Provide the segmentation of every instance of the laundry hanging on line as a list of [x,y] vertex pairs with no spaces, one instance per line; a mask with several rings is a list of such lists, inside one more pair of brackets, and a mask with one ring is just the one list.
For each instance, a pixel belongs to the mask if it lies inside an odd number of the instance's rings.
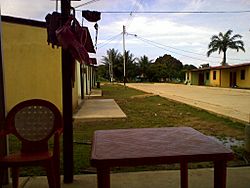
[[57,12],[53,12],[52,14],[47,14],[45,18],[46,22],[47,32],[47,39],[48,45],[52,44],[52,48],[54,48],[54,46],[55,46],[59,47],[59,43],[56,36],[56,30],[62,25],[62,21],[61,14]]
[[54,46],[62,46],[63,49],[68,50],[72,55],[74,59],[81,63],[89,64],[89,56],[87,51],[85,47],[83,46],[87,45],[87,36],[88,38],[87,32],[87,28],[81,27],[78,21],[72,16],[70,16],[67,22],[62,26],[62,19],[61,14],[57,12],[53,12],[52,14],[48,14],[45,18],[46,19],[47,33],[47,40],[48,44],[52,44],[52,48],[54,48]]

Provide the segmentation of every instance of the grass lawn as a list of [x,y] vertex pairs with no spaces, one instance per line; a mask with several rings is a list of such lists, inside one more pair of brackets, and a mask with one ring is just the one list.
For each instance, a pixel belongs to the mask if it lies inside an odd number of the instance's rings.
[[[75,174],[87,172],[90,168],[89,159],[91,146],[84,144],[91,141],[93,133],[96,130],[130,128],[164,127],[171,127],[186,126],[191,127],[207,135],[214,136],[223,141],[227,138],[233,138],[239,140],[244,140],[244,124],[220,117],[202,110],[177,102],[172,101],[164,98],[146,93],[119,85],[113,84],[102,84],[103,98],[113,98],[118,104],[127,116],[127,120],[115,120],[105,121],[87,122],[83,123],[77,122],[74,124],[75,154]],[[239,166],[248,164],[247,160],[249,157],[242,146],[236,146],[232,148],[236,153],[236,159],[228,164],[230,166]],[[178,165],[168,165],[166,166],[143,167],[114,169],[114,171],[120,171],[149,170],[171,168],[178,168]],[[191,168],[202,167],[210,167],[211,163],[195,163],[190,165]]]
[[[221,140],[224,140],[229,137],[231,139],[244,140],[244,124],[227,119],[187,105],[169,100],[161,97],[145,93],[144,92],[128,88],[120,85],[112,84],[104,84],[101,88],[103,92],[103,98],[111,98],[115,100],[127,116],[127,119],[123,120],[91,121],[93,122],[74,122],[74,174],[88,173],[93,171],[89,162],[91,147],[90,145],[93,133],[96,130],[112,129],[131,128],[162,127],[171,127],[186,126],[191,127],[207,135],[214,136]],[[250,160],[249,154],[245,153],[243,146],[236,146],[232,148],[236,154],[235,161],[229,162],[229,166],[236,166],[247,165]],[[178,165],[165,165],[160,166],[113,169],[115,171],[131,171],[146,170],[169,169],[173,169],[178,168]],[[190,165],[191,168],[204,167],[210,167],[211,163],[195,163]],[[23,175],[30,174],[30,171],[23,171]],[[40,171],[35,171],[34,174],[40,174]]]

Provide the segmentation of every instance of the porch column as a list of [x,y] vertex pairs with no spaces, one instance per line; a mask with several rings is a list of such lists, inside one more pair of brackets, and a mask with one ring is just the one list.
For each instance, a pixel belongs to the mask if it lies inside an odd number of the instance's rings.
[[[1,23],[1,11],[0,13],[0,130],[4,128],[5,126],[5,102],[4,85],[4,73],[3,62],[2,39],[2,35],[1,30],[2,32]],[[0,156],[5,156],[7,153],[7,139],[5,138],[1,138],[0,141]],[[7,169],[0,172],[0,180],[4,180],[3,181],[4,184],[8,184],[8,173]],[[2,172],[4,173],[1,173]]]
[[[71,64],[73,60],[71,54],[67,51],[63,49],[62,50],[62,83],[63,113],[64,130],[63,137],[63,158],[64,164],[63,162],[64,172],[64,183],[72,183],[73,181],[73,165],[74,167],[73,160],[73,123],[72,114],[73,116],[72,109],[72,83],[71,79],[72,77]],[[61,10],[63,22],[64,23],[66,22],[70,14],[71,0],[61,0]]]

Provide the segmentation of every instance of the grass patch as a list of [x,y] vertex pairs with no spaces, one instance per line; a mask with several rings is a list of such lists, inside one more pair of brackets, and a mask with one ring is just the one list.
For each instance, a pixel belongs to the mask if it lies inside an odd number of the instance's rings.
[[[95,130],[130,128],[164,127],[181,126],[185,126],[192,127],[201,132],[207,135],[215,136],[220,139],[227,137],[231,137],[240,140],[244,140],[244,124],[227,119],[228,118],[219,117],[206,111],[189,106],[185,104],[166,99],[159,96],[148,94],[137,90],[114,84],[106,84],[102,86],[103,98],[113,98],[118,104],[127,116],[127,120],[117,120],[89,122],[82,123],[78,122],[74,124],[74,138],[80,142],[90,141]],[[75,165],[75,173],[90,172],[94,170],[89,165],[90,147],[85,147],[86,151],[80,151],[86,153],[86,158],[78,158],[75,152],[75,157],[78,165]],[[179,164],[175,164],[171,165],[166,165],[126,168],[117,168],[113,169],[114,172],[151,170],[174,169],[179,168]],[[212,163],[195,163],[190,164],[190,168],[211,167]],[[245,162],[240,158],[236,157],[236,161],[230,162],[230,166],[241,166]]]
[[[173,127],[186,126],[191,127],[207,135],[215,136],[220,139],[227,137],[231,137],[240,140],[244,140],[244,124],[227,119],[228,118],[219,117],[204,110],[201,110],[187,105],[154,95],[148,94],[144,92],[122,86],[123,85],[109,84],[104,84],[101,88],[103,92],[103,98],[111,98],[115,100],[127,116],[127,119],[123,120],[95,121],[97,122],[74,122],[74,174],[89,173],[96,171],[90,165],[89,159],[90,159],[91,146],[90,144],[94,131],[99,130],[117,129],[126,128],[136,128],[159,127]],[[228,164],[231,166],[239,166],[248,164],[245,159],[250,159],[249,154],[244,151],[243,147],[234,147],[233,149],[236,154],[236,159]],[[165,165],[145,167],[127,168],[120,168],[112,169],[116,172],[127,171],[154,170],[171,169],[176,169],[180,167],[177,163],[172,165]],[[211,167],[212,163],[195,163],[190,164],[190,168]],[[42,173],[38,171],[27,171],[22,175],[32,174],[37,175]]]

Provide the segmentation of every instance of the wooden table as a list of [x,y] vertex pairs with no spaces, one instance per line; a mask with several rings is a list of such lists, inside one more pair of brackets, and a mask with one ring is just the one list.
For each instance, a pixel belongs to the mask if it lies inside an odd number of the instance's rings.
[[221,144],[193,129],[188,127],[172,127],[170,128],[152,128],[130,129],[104,130],[94,132],[92,147],[91,164],[98,169],[97,170],[98,188],[110,188],[110,168],[113,167],[147,165],[165,164],[176,163],[180,163],[181,169],[181,188],[188,188],[188,162],[193,162],[214,161],[214,188],[226,188],[226,162],[233,159],[233,155],[232,151],[226,148]]

